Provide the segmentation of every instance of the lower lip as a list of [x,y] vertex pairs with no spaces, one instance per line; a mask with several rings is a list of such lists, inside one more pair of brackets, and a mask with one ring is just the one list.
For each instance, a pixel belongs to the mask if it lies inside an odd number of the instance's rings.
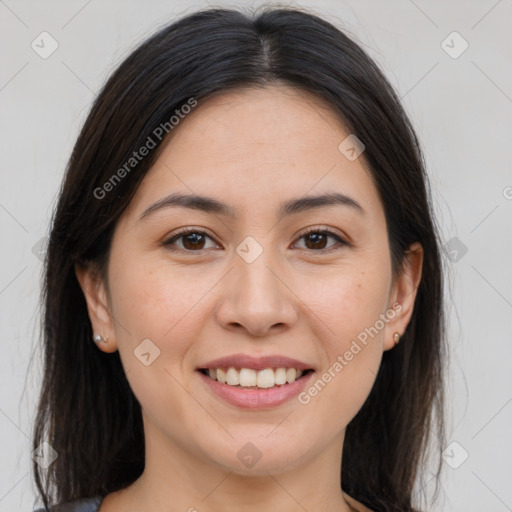
[[314,372],[311,372],[292,383],[271,388],[253,389],[232,386],[218,382],[205,375],[201,371],[197,371],[200,377],[209,388],[213,392],[229,403],[238,407],[248,409],[264,409],[278,406],[298,395],[302,390],[310,379]]

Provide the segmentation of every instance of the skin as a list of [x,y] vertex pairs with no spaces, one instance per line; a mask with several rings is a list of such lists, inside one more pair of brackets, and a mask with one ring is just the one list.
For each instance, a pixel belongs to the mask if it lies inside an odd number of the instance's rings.
[[[327,104],[314,96],[282,85],[227,93],[213,98],[191,112],[172,133],[169,143],[143,181],[115,229],[108,269],[108,285],[90,268],[77,267],[77,276],[86,298],[93,331],[109,338],[97,346],[106,353],[118,350],[129,382],[142,407],[146,442],[146,468],[140,478],[127,488],[106,496],[99,512],[169,510],[211,512],[234,510],[243,512],[266,510],[350,511],[348,503],[360,510],[369,510],[340,490],[340,465],[345,429],[365,401],[373,385],[384,351],[394,348],[393,332],[403,333],[411,317],[421,273],[423,254],[420,244],[410,246],[402,273],[393,280],[384,210],[363,155],[351,162],[337,148],[349,133]],[[281,354],[304,361],[318,370],[314,382],[349,348],[358,335],[399,302],[401,308],[352,360],[306,405],[294,398],[280,406],[265,410],[243,410],[223,401],[205,387],[195,369],[208,360],[240,352],[255,355]],[[140,221],[139,216],[148,206],[174,192],[209,195],[237,209],[235,218],[179,207],[162,208]],[[277,210],[284,200],[334,191],[350,196],[362,206],[364,214],[345,205],[324,206],[277,220]],[[207,231],[208,236],[197,250],[189,237],[176,240],[173,251],[161,243],[188,226]],[[160,349],[160,356],[146,367],[133,352],[147,337]],[[263,253],[249,264],[235,250],[248,235],[261,245]],[[236,454],[247,442],[252,442],[263,456],[252,468],[245,467]],[[327,228],[351,243],[347,247],[331,237],[319,241],[302,235],[307,227]]]

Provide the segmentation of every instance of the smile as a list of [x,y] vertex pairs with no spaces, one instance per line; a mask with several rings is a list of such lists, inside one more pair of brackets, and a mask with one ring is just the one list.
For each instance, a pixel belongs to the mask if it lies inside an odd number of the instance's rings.
[[201,369],[200,371],[205,375],[223,384],[236,387],[242,387],[252,389],[266,389],[293,383],[299,379],[302,375],[312,371],[293,368],[268,368],[260,370],[256,370],[249,368],[231,368]]
[[224,401],[241,408],[250,409],[265,409],[278,406],[295,397],[302,391],[314,373],[313,369],[280,368],[267,368],[259,370],[248,368],[230,368],[204,368],[198,369],[197,373],[210,392]]

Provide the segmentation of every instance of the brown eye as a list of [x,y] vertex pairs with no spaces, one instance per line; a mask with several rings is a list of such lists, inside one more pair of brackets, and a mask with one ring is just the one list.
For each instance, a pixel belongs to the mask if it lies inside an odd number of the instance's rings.
[[205,235],[197,233],[190,233],[182,236],[183,241],[183,245],[186,249],[190,250],[199,249],[203,249],[205,241]]
[[336,247],[337,244],[333,244],[327,247],[328,239],[330,238],[335,239],[338,244],[342,246],[349,244],[336,234],[328,230],[312,229],[307,232],[300,237],[300,240],[305,239],[305,248],[312,251],[330,251],[332,247]]
[[[197,252],[205,249],[205,244],[207,239],[214,240],[203,231],[195,229],[187,229],[178,233],[163,243],[163,245],[172,249],[173,250],[180,250],[192,252]],[[181,247],[176,245],[176,241],[181,241]]]
[[[306,236],[306,247],[309,249],[324,249],[327,243],[328,235],[321,233],[311,233]],[[311,242],[311,245],[308,245],[308,242]]]

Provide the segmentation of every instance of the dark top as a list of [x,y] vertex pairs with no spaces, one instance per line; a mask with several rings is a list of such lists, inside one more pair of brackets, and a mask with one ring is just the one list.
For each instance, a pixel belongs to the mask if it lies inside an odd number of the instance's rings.
[[[99,496],[93,497],[95,498],[82,499],[64,503],[51,507],[50,510],[52,512],[97,512],[102,501],[103,497]],[[33,511],[36,512],[44,512],[44,508],[39,508]]]

